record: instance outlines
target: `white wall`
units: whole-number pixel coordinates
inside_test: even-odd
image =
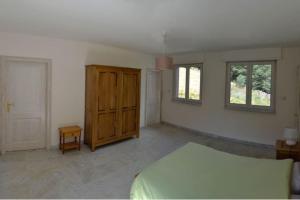
[[[287,126],[295,126],[296,100],[296,76],[297,68],[300,64],[300,48],[276,48],[272,49],[266,49],[244,50],[225,52],[219,52],[203,54],[199,53],[183,55],[175,55],[175,63],[189,63],[204,62],[203,101],[202,106],[189,105],[178,103],[172,101],[173,71],[164,71],[163,84],[164,82],[163,93],[162,120],[169,123],[203,132],[236,139],[266,144],[274,144],[275,140],[281,137],[283,128]],[[278,59],[277,71],[276,108],[276,114],[271,114],[250,112],[229,110],[224,108],[225,88],[225,79],[226,61],[243,60],[255,60],[274,59]]]
[[[171,71],[164,71],[164,78],[162,120],[167,122],[197,130],[222,136],[267,144],[274,144],[275,139],[280,138],[284,126],[294,126],[294,114],[296,110],[296,66],[300,66],[300,48],[285,48],[281,50],[275,49],[261,49],[211,53],[203,54],[199,53],[175,56],[175,62],[179,63],[198,62],[204,62],[204,76],[203,105],[195,106],[171,102],[172,90],[172,81],[173,75]],[[101,64],[142,68],[141,126],[144,126],[145,94],[145,68],[152,68],[154,64],[154,56],[147,55],[127,50],[101,45],[58,39],[0,32],[0,55],[25,57],[46,58],[52,60],[52,104],[51,145],[58,145],[58,139],[57,128],[63,125],[76,123],[83,127],[84,121],[84,106],[85,64]],[[276,114],[269,114],[235,111],[224,109],[225,81],[225,62],[235,60],[275,59],[279,58],[277,70],[277,99]]]
[[[144,124],[145,96],[145,69],[154,67],[154,57],[152,56],[118,48],[111,47],[103,45],[94,45],[89,43],[50,38],[0,32],[0,55],[25,57],[44,58],[52,60],[52,108],[51,129],[52,133],[51,138],[51,145],[58,145],[58,127],[69,124],[79,124],[82,128],[84,124],[85,74],[85,64],[98,64],[142,68],[141,106],[141,126],[145,125]]]

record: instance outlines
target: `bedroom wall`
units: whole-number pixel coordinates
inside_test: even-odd
[[[283,128],[287,126],[296,126],[296,121],[295,117],[296,109],[296,78],[297,66],[300,66],[300,48],[274,48],[270,49],[262,49],[242,50],[222,52],[216,52],[204,54],[198,53],[182,55],[174,55],[175,63],[193,63],[204,62],[203,98],[203,102],[201,106],[183,104],[172,101],[173,73],[171,70],[163,72],[163,95],[162,120],[169,123],[203,132],[225,137],[265,144],[274,144],[276,139],[281,138],[282,134]],[[275,114],[260,113],[252,112],[228,110],[224,108],[225,88],[225,75],[226,61],[245,60],[263,60],[265,59],[278,59],[277,67],[276,110]]]
[[[141,105],[141,126],[144,126],[145,94],[145,69],[154,67],[154,57],[149,55],[123,49],[102,45],[95,45],[89,43],[50,38],[0,32],[0,55],[25,57],[44,58],[52,60],[52,100],[51,109],[52,115],[51,134],[51,146],[58,145],[58,127],[71,124],[79,124],[82,128],[84,124],[85,67],[86,64],[97,64],[142,68]]]

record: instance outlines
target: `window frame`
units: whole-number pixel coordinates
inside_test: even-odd
[[[203,63],[189,63],[187,64],[176,64],[174,71],[173,92],[173,101],[181,103],[189,104],[200,105],[202,104],[203,96]],[[200,99],[198,100],[193,99],[189,99],[189,92],[190,72],[190,68],[195,66],[200,69],[200,92]],[[185,98],[179,98],[178,95],[178,91],[179,83],[178,85],[179,79],[179,68],[182,67],[186,68],[186,82],[185,89],[186,93],[185,94]]]
[[[276,81],[277,61],[275,60],[264,60],[262,61],[234,61],[226,62],[226,80],[225,84],[226,88],[225,91],[225,108],[236,110],[255,112],[274,113],[276,113]],[[252,98],[252,74],[253,66],[256,65],[260,65],[263,64],[271,64],[271,87],[270,102],[270,106],[266,106],[254,105],[251,104]],[[230,88],[231,72],[231,65],[233,64],[239,64],[246,65],[247,72],[246,87],[246,104],[238,104],[230,103],[231,87]]]

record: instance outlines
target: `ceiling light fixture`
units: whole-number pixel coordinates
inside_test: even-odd
[[[167,33],[165,32],[164,31],[162,35],[163,49],[163,55],[157,56],[155,60],[156,66],[157,69],[160,70],[172,69],[173,65],[173,58],[169,56],[168,57],[166,53],[167,43],[166,45],[167,39]]]

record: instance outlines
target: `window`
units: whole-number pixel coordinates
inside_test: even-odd
[[[200,104],[202,99],[202,64],[183,64],[177,66],[175,72],[175,80],[174,99],[177,101],[188,103],[196,103]]]
[[[226,107],[230,108],[237,109],[252,111],[275,112],[275,71],[276,61],[264,61],[262,62],[233,62],[227,63],[226,95]]]

